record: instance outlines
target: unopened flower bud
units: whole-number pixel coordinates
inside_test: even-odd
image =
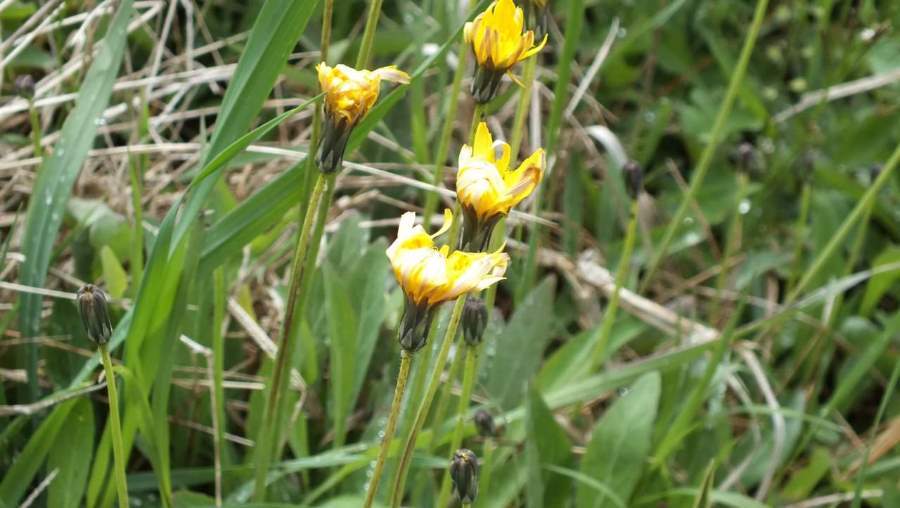
[[[479,409],[474,416],[474,423],[479,434],[483,437],[496,437],[497,433],[497,430],[495,425],[493,416],[487,411],[483,409]]]
[[[760,175],[763,171],[764,161],[761,153],[751,142],[742,142],[735,150],[733,156],[733,160],[738,170],[749,175]]]
[[[81,318],[86,331],[92,341],[99,345],[107,343],[112,334],[112,328],[109,316],[107,298],[104,292],[94,285],[88,284],[79,289],[77,293],[78,306]]]
[[[471,346],[475,346],[481,343],[487,323],[488,317],[488,312],[484,301],[480,298],[471,295],[466,301],[463,309],[462,320],[462,324],[463,336],[466,343]]]
[[[35,91],[35,83],[33,77],[27,74],[17,77],[14,84],[16,93],[22,97],[30,100],[34,97]]]
[[[401,348],[408,353],[414,353],[421,349],[426,343],[430,325],[437,308],[421,305],[417,305],[407,299],[407,301],[401,325],[399,329],[399,336],[398,338]]]
[[[453,487],[454,493],[461,503],[465,504],[469,504],[473,503],[477,495],[478,487],[478,460],[476,455],[471,450],[465,449],[460,449],[455,452],[450,465],[450,475],[453,482]]]
[[[624,177],[627,191],[632,200],[637,199],[642,189],[643,181],[643,170],[638,162],[630,160],[623,166]]]

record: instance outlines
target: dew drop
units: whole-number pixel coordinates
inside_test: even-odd
[[[741,215],[745,215],[749,212],[751,208],[751,204],[749,200],[748,199],[744,199],[739,203],[738,210]]]
[[[691,217],[685,217],[683,221],[684,224],[689,226],[694,224],[694,219]]]

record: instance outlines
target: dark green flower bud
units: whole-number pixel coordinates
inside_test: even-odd
[[[502,79],[506,71],[504,70],[494,70],[476,64],[475,68],[470,91],[476,103],[481,104],[485,104],[491,101],[498,93]]]
[[[84,327],[90,338],[98,345],[107,343],[113,333],[108,311],[108,302],[105,293],[97,287],[91,284],[87,284],[79,289],[77,293],[78,306],[80,314]]]
[[[34,78],[30,75],[27,74],[17,77],[14,83],[16,93],[22,97],[29,100],[33,99],[35,92],[35,83]]]
[[[481,343],[488,319],[488,312],[484,301],[480,298],[473,296],[469,296],[466,300],[463,310],[462,317],[462,323],[463,336],[466,343],[471,346],[476,346]]]
[[[751,142],[742,142],[735,150],[732,159],[738,170],[748,175],[762,175],[765,163],[763,157],[759,150]]]
[[[629,160],[624,166],[623,169],[624,177],[627,191],[632,200],[637,199],[642,189],[643,181],[643,171],[639,163],[633,160]]]
[[[349,125],[347,122],[333,119],[332,115],[327,114],[324,123],[324,130],[316,158],[317,165],[322,172],[327,174],[337,171],[342,167],[343,159],[347,143],[352,132],[354,125]]]
[[[425,346],[432,320],[439,306],[416,306],[412,301],[407,300],[399,332],[398,340],[402,349],[410,354],[416,352]]]
[[[478,487],[478,460],[476,455],[471,450],[465,449],[460,449],[455,452],[450,465],[450,475],[453,482],[453,492],[462,504],[469,504],[473,503],[477,495]]]
[[[474,422],[479,434],[483,437],[497,437],[497,430],[495,425],[493,416],[487,411],[483,409],[479,409],[474,416]]]
[[[538,41],[543,39],[544,35],[548,33],[549,17],[548,0],[525,0],[522,5],[524,10],[526,23],[525,24],[526,28],[533,30],[534,34],[534,40]]]

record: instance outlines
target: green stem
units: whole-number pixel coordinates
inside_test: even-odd
[[[318,216],[317,212],[322,201],[328,177],[320,173],[313,191],[298,240],[292,262],[288,301],[282,332],[282,342],[277,351],[265,414],[257,441],[257,453],[254,498],[257,503],[265,500],[266,480],[270,463],[275,452],[274,448],[279,441],[274,435],[278,430],[282,393],[288,380],[289,362],[293,355],[294,341],[290,340],[296,314],[305,302],[306,291],[301,291],[302,286],[306,285],[307,273],[307,258],[311,257],[314,264],[315,255],[310,256],[311,246],[319,246],[317,241],[311,242],[313,223]]]
[[[455,355],[453,360],[450,365],[446,380],[442,385],[441,391],[437,405],[431,418],[432,422],[439,425],[444,420],[451,398],[452,387],[464,362],[463,356],[459,350],[459,354]],[[433,450],[435,446],[432,438],[428,443],[428,449]]]
[[[357,58],[356,65],[356,69],[362,69],[368,66],[372,49],[383,0],[372,0],[364,31],[363,38]]]
[[[457,417],[449,448],[451,455],[462,445],[464,426],[468,412],[469,403],[474,385],[476,374],[478,351],[477,347],[466,345],[465,349],[466,353],[465,367],[463,377],[463,381],[462,392],[458,401],[457,413]],[[436,506],[441,507],[447,506],[451,491],[451,481],[448,470],[443,476],[438,502]]]
[[[101,344],[99,347],[106,377],[109,402],[109,412],[113,451],[115,466],[115,479],[118,498],[120,508],[128,508],[129,504],[126,477],[126,463],[119,412],[118,398],[115,375],[108,348],[106,344]]]
[[[225,347],[223,330],[221,326],[224,320],[224,314],[226,295],[223,268],[219,267],[213,272],[213,301],[212,344],[213,355],[212,364],[212,373],[213,387],[212,392],[214,439],[214,450],[216,470],[215,487],[216,505],[221,507],[222,499],[222,479],[221,470],[223,463],[223,451],[225,447],[226,414],[224,400],[224,365]]]
[[[489,437],[485,439],[482,455],[482,464],[480,474],[480,482],[479,491],[484,495],[489,491],[493,467],[493,456],[496,446],[494,439]]]
[[[768,0],[758,0],[751,25],[740,54],[739,59],[731,76],[725,97],[721,104],[710,133],[709,141],[704,149],[697,167],[693,174],[687,191],[683,196],[678,208],[667,228],[659,248],[655,251],[639,290],[643,294],[659,267],[661,261],[667,253],[670,244],[675,234],[681,225],[690,204],[694,202],[697,193],[710,167],[718,145],[725,133],[725,124],[729,116],[738,91],[743,81],[749,61],[765,16]]]
[[[615,286],[608,307],[605,312],[599,333],[599,338],[591,354],[589,363],[590,371],[601,365],[606,351],[619,304],[621,288],[625,285],[629,272],[632,251],[635,243],[638,215],[638,200],[632,200],[631,207],[631,217],[628,224],[623,248],[615,275]]]
[[[808,235],[808,217],[811,199],[811,183],[805,182],[802,189],[801,197],[800,212],[794,228],[795,237],[794,241],[795,243],[792,258],[793,259],[792,266],[786,287],[788,292],[792,290],[796,284],[799,275],[802,256],[806,239]]]
[[[42,130],[39,115],[37,109],[34,105],[33,101],[29,101],[29,116],[30,122],[34,156],[39,158],[43,156],[42,143]]]
[[[738,190],[736,200],[736,206],[733,212],[732,219],[726,240],[725,249],[723,254],[719,273],[716,280],[717,294],[720,296],[725,288],[728,277],[730,260],[741,243],[742,214],[740,207],[748,192],[748,176],[743,172],[738,172]],[[718,296],[713,303],[712,316],[713,316],[712,323],[719,323],[722,298]]]
[[[453,125],[457,115],[461,85],[465,72],[469,51],[465,41],[460,41],[459,62],[455,71],[448,100],[447,110],[445,114],[437,150],[435,157],[433,185],[438,186],[442,183],[445,169],[445,164],[453,131]],[[423,226],[427,232],[430,228],[431,218],[437,206],[439,195],[435,192],[427,192],[423,215]]]
[[[374,501],[382,475],[385,463],[396,427],[397,420],[401,409],[401,405],[412,360],[412,354],[404,350],[401,353],[401,362],[389,415],[382,439],[378,456],[372,478],[368,485],[366,499],[364,505],[365,508],[370,508]]]
[[[134,223],[134,236],[131,243],[131,256],[130,263],[132,296],[137,296],[143,274],[143,253],[144,241],[143,228],[142,193],[143,187],[142,183],[143,167],[143,157],[139,156],[135,158],[130,158],[130,172],[132,205],[134,215],[133,219]]]
[[[879,428],[888,404],[892,396],[897,393],[896,388],[900,374],[900,362],[895,362],[891,375],[878,408],[875,420],[872,425],[873,433],[872,439],[866,446],[860,465],[855,484],[854,492],[854,496],[851,508],[859,508],[861,505],[861,496],[865,475],[867,465],[873,442],[877,437],[877,429]]]
[[[456,335],[467,295],[463,293],[455,302],[446,333],[445,334],[429,381],[427,390],[419,405],[413,425],[407,436],[399,464],[395,472],[390,505],[396,508],[402,502],[407,472],[415,446],[418,434],[423,427],[438,387],[441,383],[440,377],[450,349]]]
[[[511,147],[511,158],[517,161],[525,128],[524,126],[532,96],[532,92],[536,74],[537,58],[534,56],[525,63],[523,76],[524,88],[521,90],[512,128],[510,145]]]

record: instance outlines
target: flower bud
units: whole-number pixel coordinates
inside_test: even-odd
[[[478,487],[478,461],[477,457],[471,450],[465,449],[460,449],[455,452],[450,465],[450,475],[453,482],[453,492],[462,504],[469,504],[473,503],[477,495]]]
[[[474,423],[479,434],[483,437],[497,437],[497,430],[495,425],[493,416],[487,411],[483,409],[479,409],[474,416]]]
[[[624,165],[623,170],[625,179],[626,189],[632,200],[637,199],[642,189],[643,179],[643,171],[639,163],[633,160],[630,160]]]
[[[98,345],[107,343],[112,334],[112,328],[107,308],[108,304],[106,295],[102,290],[92,284],[87,284],[79,289],[77,293],[77,298],[80,315],[85,329],[91,339]]]
[[[484,301],[480,298],[471,295],[466,301],[463,309],[462,318],[462,326],[463,336],[466,343],[471,346],[476,346],[481,343],[488,319],[488,312]]]
[[[401,348],[405,351],[411,354],[416,352],[425,346],[433,317],[438,307],[431,307],[423,305],[417,305],[409,300],[407,300],[401,325],[399,329],[399,334],[398,338]]]
[[[27,74],[17,77],[14,83],[15,90],[18,95],[29,100],[33,99],[35,92],[35,85],[34,78],[30,75]]]

